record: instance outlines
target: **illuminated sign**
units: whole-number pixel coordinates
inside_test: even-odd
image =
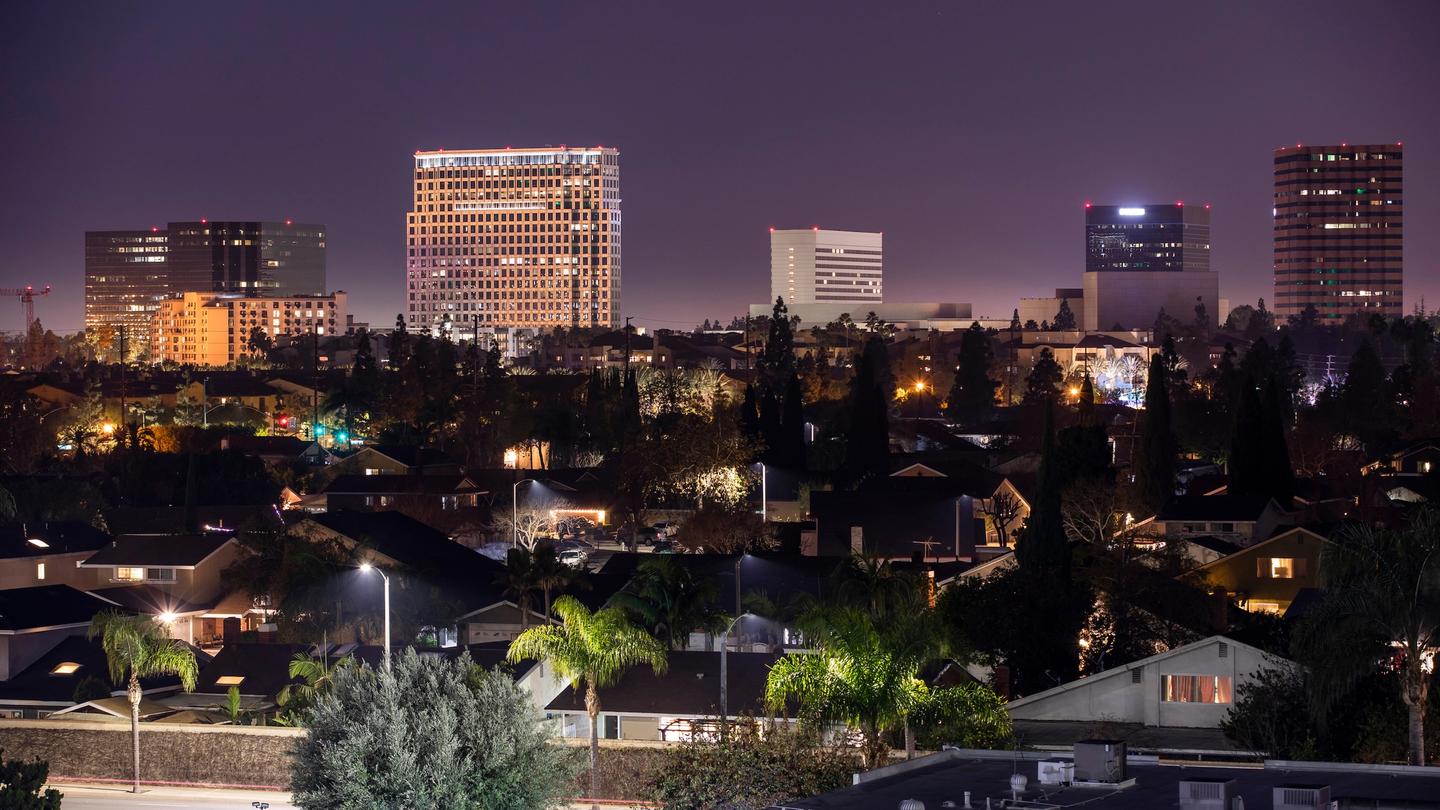
[[[1145,209],[1138,207],[1122,207],[1117,210],[1120,216],[1145,216]]]

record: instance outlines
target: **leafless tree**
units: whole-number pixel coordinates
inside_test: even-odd
[[[1023,511],[1023,506],[1018,498],[1008,492],[1000,491],[988,498],[981,501],[981,513],[988,518],[995,529],[998,541],[1002,548],[1009,545],[1010,534],[1009,527],[1018,521]]]

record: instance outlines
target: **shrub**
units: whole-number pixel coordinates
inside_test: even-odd
[[[736,723],[723,742],[712,735],[697,735],[696,739],[664,751],[653,773],[654,800],[667,810],[697,810],[720,807],[729,810],[752,810],[791,799],[827,792],[847,785],[858,761],[854,751],[823,746],[817,734],[776,724],[763,726],[744,721]]]
[[[488,810],[531,810],[558,806],[579,766],[575,753],[551,744],[540,720],[523,691],[505,674],[477,669],[466,656],[449,660],[408,651],[394,658],[390,672],[357,665],[337,668],[330,693],[320,696],[310,717],[309,735],[297,746],[292,777],[295,804],[305,810],[407,807],[467,807]]]

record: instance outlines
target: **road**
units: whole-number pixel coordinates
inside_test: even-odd
[[[232,808],[236,810],[252,810],[260,806],[254,803],[268,803],[268,810],[292,810],[295,806],[289,802],[289,793],[233,790],[209,790],[170,788],[147,788],[139,795],[129,793],[127,788],[62,785],[54,785],[64,796],[62,803],[64,810],[171,810],[181,808]]]

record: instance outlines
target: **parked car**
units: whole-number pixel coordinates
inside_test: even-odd
[[[668,522],[655,522],[651,527],[660,539],[671,539],[678,530],[678,523]]]

